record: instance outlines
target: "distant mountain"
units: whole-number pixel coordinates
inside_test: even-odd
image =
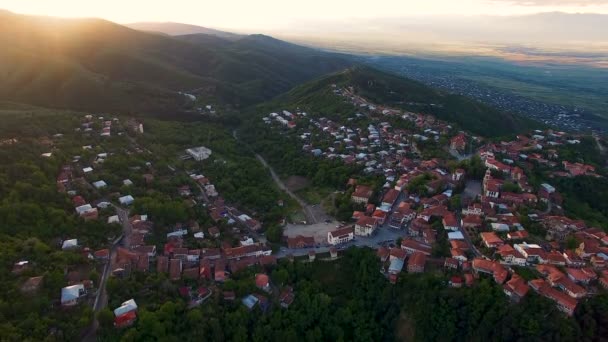
[[[464,96],[448,94],[434,89],[416,81],[380,71],[370,67],[358,66],[317,79],[295,88],[289,92],[277,98],[271,106],[279,104],[292,108],[299,108],[310,113],[319,113],[325,116],[334,117],[342,115],[351,116],[357,109],[334,94],[331,85],[344,86],[352,86],[356,93],[377,104],[383,104],[419,113],[433,114],[438,118],[457,125],[461,128],[482,136],[490,137],[507,135],[528,130],[533,127],[538,127],[537,123],[517,115],[500,111]]]
[[[349,61],[340,56],[285,43],[279,51],[262,43],[259,48],[250,42],[258,37],[246,37],[234,42],[210,35],[186,38],[177,38],[138,31],[100,19],[64,19],[18,15],[8,12],[0,12],[0,100],[20,102],[43,106],[87,110],[112,111],[150,111],[171,112],[183,105],[184,99],[177,91],[189,91],[211,101],[241,106],[267,100],[290,89],[297,84],[350,65]]]
[[[162,33],[173,36],[181,35],[200,34],[205,34],[231,40],[235,40],[243,37],[242,35],[195,25],[171,22],[138,22],[136,23],[126,24],[125,26],[136,30]]]

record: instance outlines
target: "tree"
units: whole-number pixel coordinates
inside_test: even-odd
[[[113,312],[109,309],[108,308],[104,308],[98,312],[97,315],[97,319],[101,327],[105,329],[111,328],[113,325],[114,320],[114,316]]]
[[[281,242],[283,235],[283,231],[282,227],[276,224],[272,224],[274,225],[271,225],[267,228],[265,233],[267,238],[269,242],[277,243]]]

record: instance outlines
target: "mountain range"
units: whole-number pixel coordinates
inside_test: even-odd
[[[21,15],[0,10],[0,75],[3,81],[0,85],[0,100],[20,102],[49,107],[104,111],[141,111],[170,112],[180,107],[186,99],[177,92],[184,91],[217,102],[240,106],[267,100],[305,81],[349,66],[352,62],[345,56],[302,47],[261,35],[244,36],[235,40],[204,34],[171,37],[166,35],[139,31],[101,19],[64,19]]]
[[[195,95],[199,99],[198,104],[219,104],[238,109],[266,102],[281,95],[278,100],[324,112],[332,107],[350,111],[318,91],[329,82],[353,86],[372,101],[433,114],[482,135],[491,127],[499,135],[522,131],[529,122],[517,116],[499,111],[462,96],[446,94],[417,82],[366,67],[353,67],[358,59],[352,56],[327,52],[282,41],[269,36],[257,34],[240,36],[188,26],[195,33],[170,35],[168,30],[159,33],[147,31],[154,26],[139,26],[142,31],[99,19],[65,19],[29,16],[0,11],[0,78],[0,101],[22,103],[50,108],[159,115],[171,117],[194,104],[183,93]],[[177,28],[181,25],[166,23],[160,26]]]
[[[172,36],[199,34],[211,35],[230,40],[237,40],[243,37],[243,35],[233,33],[195,25],[171,22],[139,22],[127,24],[125,26],[136,30],[160,33]]]

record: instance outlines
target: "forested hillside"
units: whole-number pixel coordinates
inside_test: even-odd
[[[222,40],[203,44],[135,30],[99,19],[65,19],[19,15],[0,10],[0,75],[3,81],[0,85],[0,99],[59,108],[86,110],[133,112],[171,112],[181,107],[186,99],[177,91],[185,91],[231,105],[245,105],[266,100],[306,80],[346,67],[350,63],[339,56],[285,43],[273,45],[263,43],[258,36],[246,37],[224,49]],[[287,64],[296,65],[301,72],[295,72],[295,67],[285,70]]]

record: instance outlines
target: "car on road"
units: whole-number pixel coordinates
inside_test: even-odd
[[[327,219],[326,218],[325,223],[329,223],[328,224],[332,222],[332,220],[331,219]]]

